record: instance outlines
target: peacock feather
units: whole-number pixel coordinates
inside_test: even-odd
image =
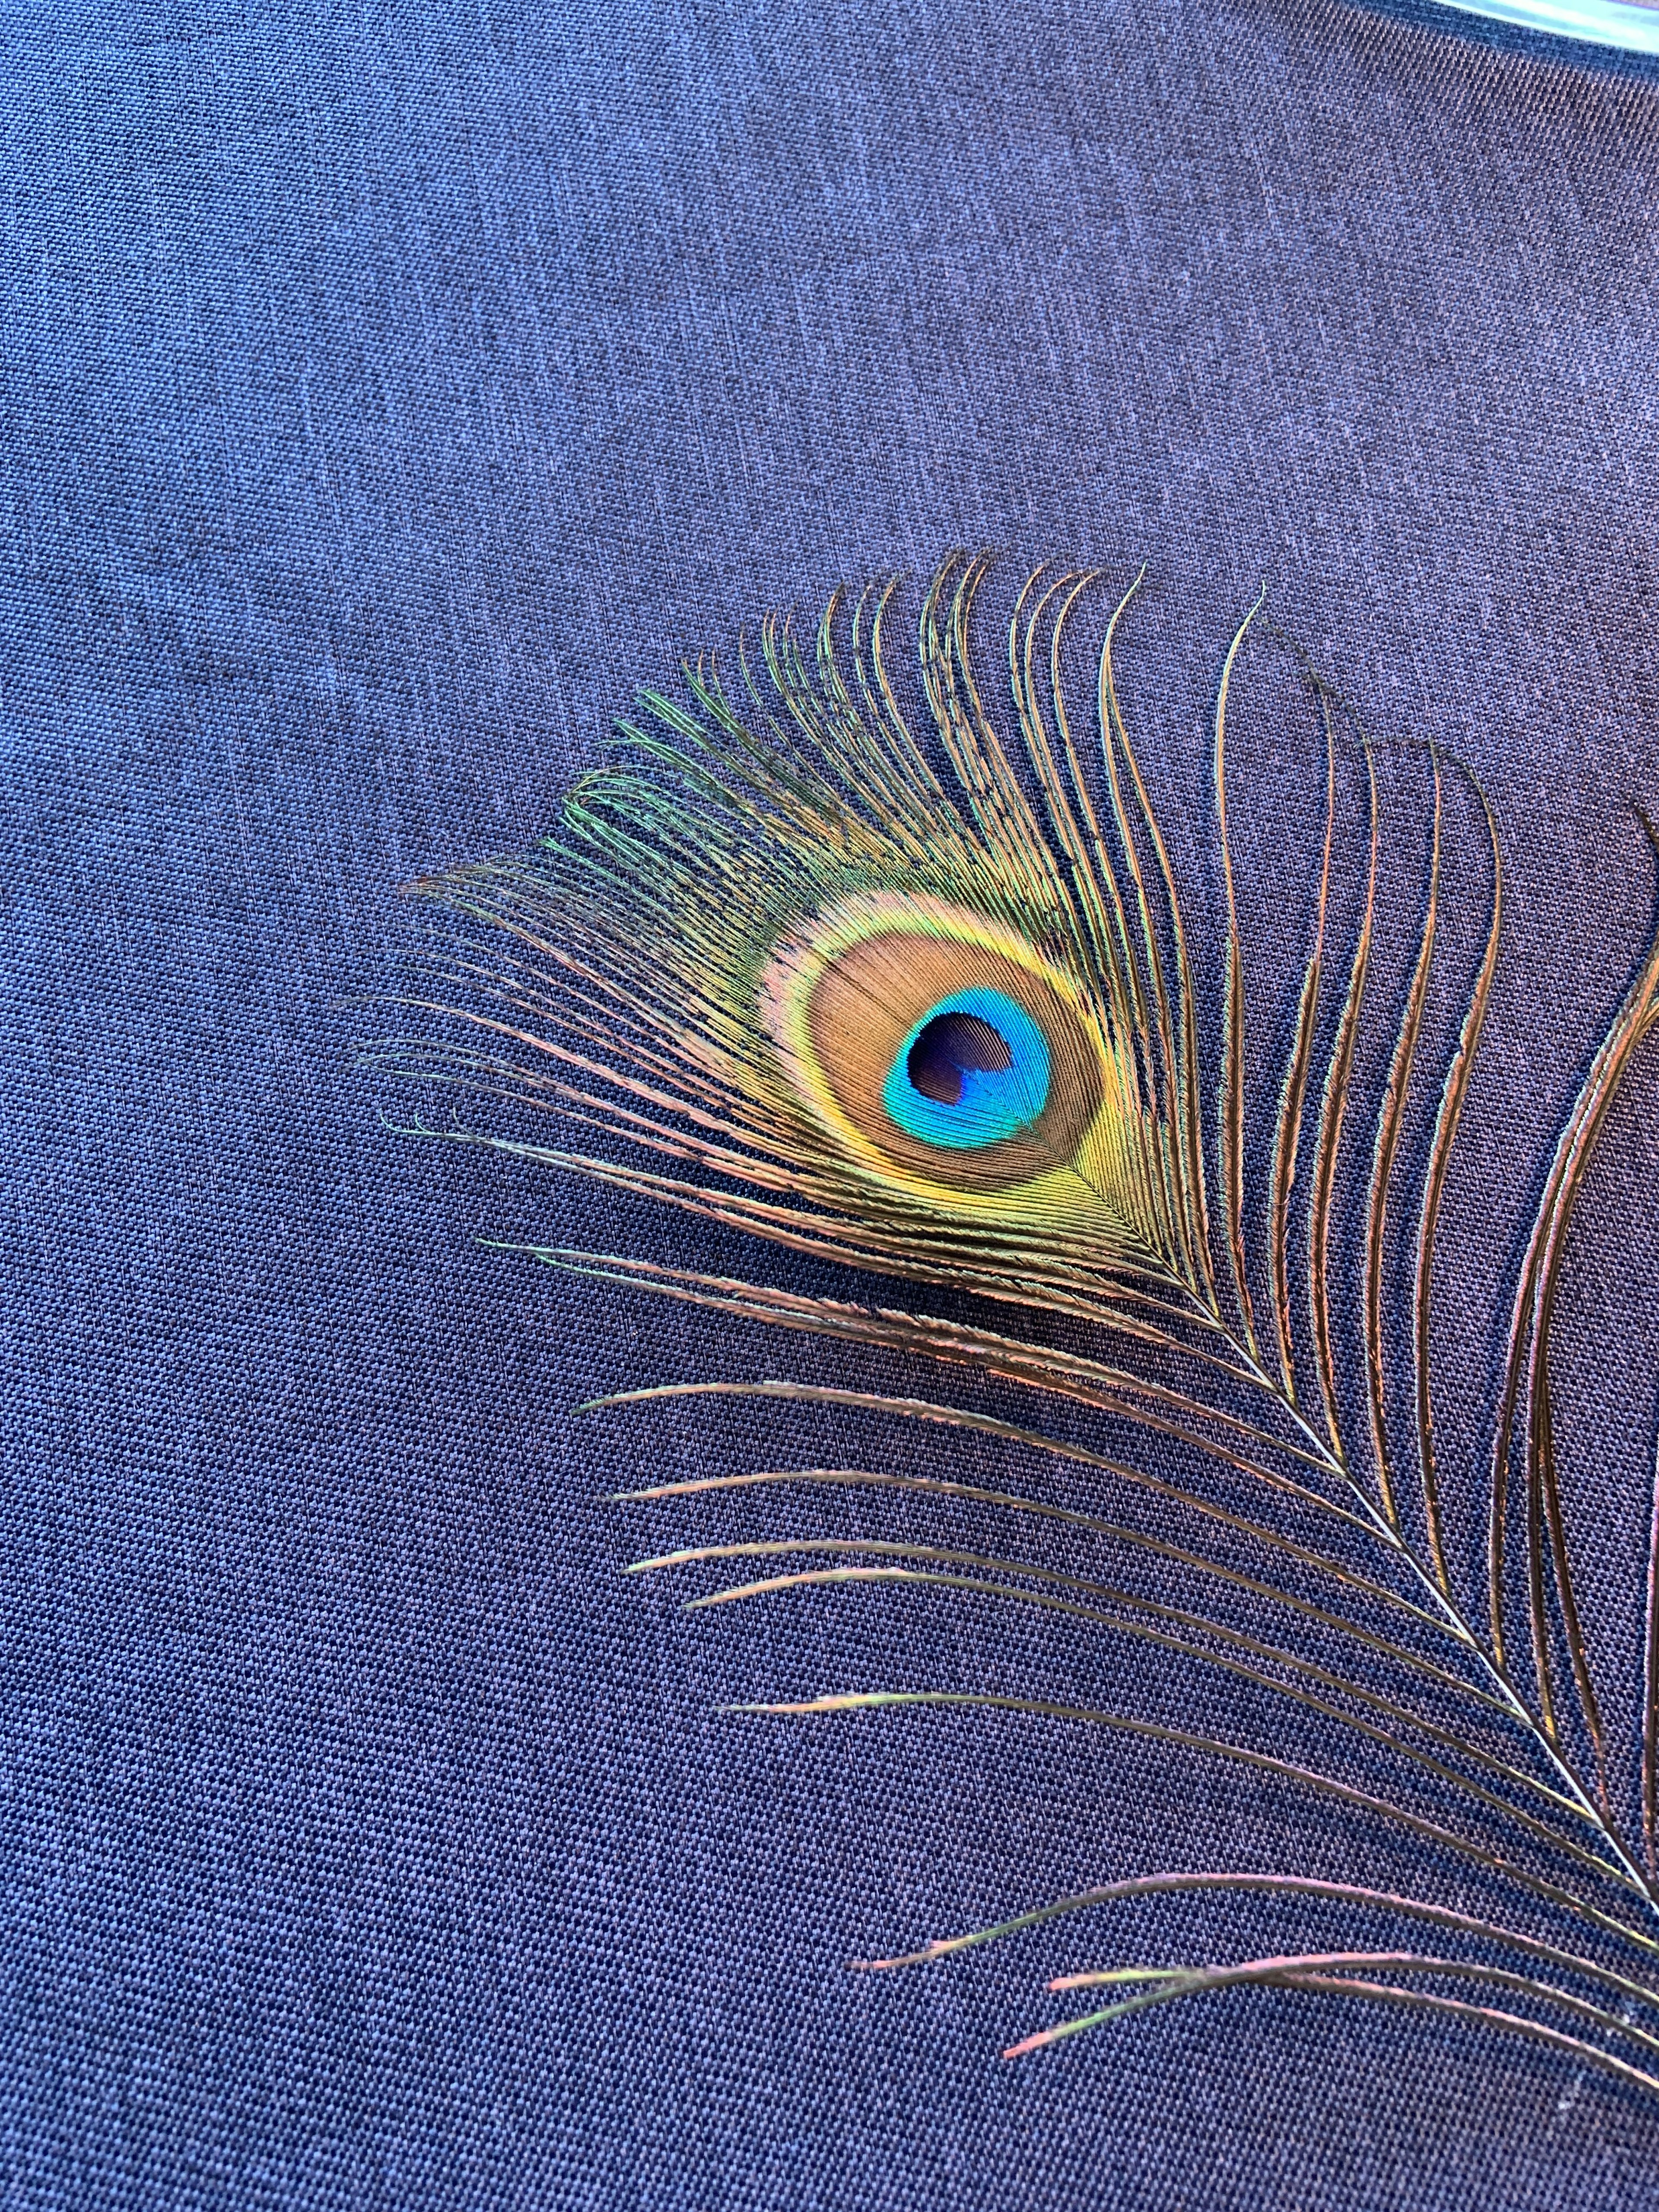
[[[933,1394],[718,1380],[631,1389],[608,1407],[709,1390],[876,1413],[1068,1464],[1094,1487],[1088,1510],[945,1475],[858,1467],[762,1468],[631,1493],[658,1506],[733,1493],[799,1513],[835,1492],[983,1518],[983,1542],[830,1535],[809,1516],[743,1541],[686,1545],[629,1570],[701,1577],[692,1608],[885,1589],[1065,1620],[1243,1686],[1258,1729],[1211,1735],[1126,1705],[952,1686],[866,1687],[741,1710],[792,1718],[897,1707],[982,1708],[1159,1741],[1323,1800],[1362,1838],[1403,1837],[1445,1877],[1438,1896],[1286,1870],[1164,1870],[1061,1899],[869,1966],[915,1969],[1052,1921],[1158,1894],[1231,1889],[1391,1917],[1403,1947],[1077,1971],[1049,1986],[1091,1994],[1083,2008],[1013,2043],[1010,2057],[1201,1993],[1265,1984],[1501,2029],[1659,2094],[1659,1510],[1651,1525],[1640,1679],[1619,1684],[1592,1658],[1555,1439],[1549,1346],[1571,1218],[1609,1109],[1659,1010],[1659,941],[1644,960],[1562,1131],[1516,1279],[1489,1449],[1442,1480],[1430,1364],[1437,1226],[1500,951],[1504,878],[1492,811],[1468,772],[1420,745],[1424,867],[1398,991],[1376,982],[1380,920],[1398,891],[1379,799],[1379,749],[1304,659],[1322,752],[1312,923],[1273,1108],[1251,1106],[1243,959],[1229,817],[1228,700],[1260,601],[1224,653],[1212,723],[1220,926],[1200,947],[1120,705],[1114,654],[1139,579],[1105,620],[1089,724],[1066,702],[1067,625],[1097,574],[1037,572],[1021,591],[1008,632],[1007,687],[1018,744],[999,734],[969,644],[988,560],[953,556],[931,581],[917,632],[926,736],[902,708],[888,647],[897,584],[832,599],[810,647],[774,618],[730,684],[712,660],[686,670],[685,701],[646,692],[611,762],[578,782],[544,848],[421,881],[413,890],[465,920],[410,999],[446,1025],[369,1057],[546,1110],[590,1149],[448,1130],[823,1259],[923,1287],[909,1305],[865,1304],[631,1258],[544,1248],[542,1261],[748,1319],[981,1372],[1035,1411],[1010,1419]],[[1454,819],[1469,830],[1484,914],[1431,1081],[1420,1068],[1443,994],[1446,878]],[[1336,928],[1346,790],[1358,777],[1352,930]],[[1293,1711],[1364,1755],[1361,1767],[1285,1749]],[[1021,1555],[1022,1529],[1076,1544],[1070,1566]],[[1377,1049],[1374,1000],[1398,1010]]]

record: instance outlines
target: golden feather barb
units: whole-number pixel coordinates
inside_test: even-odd
[[[1266,1224],[1254,1237],[1243,953],[1229,830],[1228,702],[1256,603],[1226,652],[1213,718],[1218,848],[1224,902],[1218,1047],[1206,1063],[1191,928],[1120,702],[1113,653],[1138,577],[1104,625],[1092,757],[1085,761],[1061,678],[1066,625],[1097,573],[1037,571],[1019,592],[1007,636],[1016,749],[998,733],[969,655],[969,629],[989,559],[954,555],[932,580],[918,625],[926,738],[905,717],[885,645],[897,584],[830,600],[810,653],[775,618],[732,690],[711,660],[685,670],[690,705],[647,692],[612,762],[580,781],[543,850],[466,867],[410,887],[489,933],[447,943],[405,1004],[471,1026],[370,1049],[370,1063],[498,1093],[609,1139],[595,1152],[450,1131],[845,1265],[1090,1325],[1060,1346],[932,1312],[864,1305],[617,1256],[536,1247],[546,1261],[747,1319],[960,1366],[1153,1440],[1151,1465],[1063,1431],[956,1404],[811,1383],[711,1382],[632,1389],[600,1404],[732,1394],[915,1419],[1070,1467],[1114,1504],[1111,1515],[945,1478],[848,1467],[768,1468],[634,1492],[640,1501],[887,1496],[1076,1544],[1066,1566],[982,1543],[789,1533],[678,1547],[632,1571],[726,1572],[694,1609],[809,1589],[911,1594],[1070,1620],[1246,1688],[1266,1718],[1265,1742],[1201,1733],[1138,1713],[963,1687],[863,1689],[745,1710],[795,1716],[912,1707],[1013,1712],[1174,1747],[1340,1807],[1358,1833],[1394,1832],[1447,1871],[1505,1892],[1535,1928],[1306,1871],[1165,1873],[1105,1886],[873,1966],[919,1966],[1085,1910],[1195,1891],[1258,1893],[1430,1923],[1457,1952],[1322,1950],[1223,1965],[1090,1969],[1049,1986],[1115,1988],[1113,2001],[1016,2042],[1011,2057],[1186,1996],[1253,1985],[1350,1997],[1504,2031],[1659,2094],[1659,1474],[1656,1471],[1644,1668],[1625,1698],[1639,1717],[1640,1774],[1620,1774],[1579,1606],[1550,1396],[1548,1346],[1569,1222],[1619,1088],[1659,1013],[1659,939],[1642,964],[1561,1136],[1520,1272],[1486,1479],[1485,1575],[1462,1589],[1433,1428],[1429,1346],[1437,1224],[1500,951],[1504,872],[1491,807],[1462,769],[1491,886],[1481,950],[1441,1083],[1410,1227],[1411,1326],[1392,1351],[1384,1298],[1400,1167],[1441,947],[1449,763],[1424,747],[1431,795],[1427,893],[1373,1112],[1363,1082],[1378,921],[1393,877],[1373,746],[1356,726],[1368,849],[1346,976],[1328,982],[1341,702],[1304,659],[1322,723],[1325,816],[1312,935],[1261,1175]],[[1365,1112],[1372,1139],[1352,1283],[1339,1264],[1346,1132]],[[1285,1753],[1273,1718],[1294,1708],[1364,1760],[1349,1776]],[[1398,1461],[1389,1408],[1402,1365],[1412,1465]],[[1504,1993],[1501,2008],[1421,1986],[1450,1978]],[[1358,1419],[1340,1370],[1349,1334],[1361,1352]],[[1530,1633],[1516,1646],[1507,1618],[1518,1600]]]

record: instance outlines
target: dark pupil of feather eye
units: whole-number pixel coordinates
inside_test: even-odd
[[[971,1012],[957,1011],[945,1012],[926,1024],[911,1047],[905,1064],[910,1084],[920,1095],[942,1105],[960,1103],[965,1074],[975,1070],[993,1073],[1006,1071],[1013,1064],[1010,1044],[990,1022]]]

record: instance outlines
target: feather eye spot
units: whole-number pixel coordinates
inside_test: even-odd
[[[778,943],[759,981],[759,1012],[800,1109],[848,1164],[931,1208],[964,1206],[1019,1234],[1040,1219],[1116,1238],[1139,1226],[1125,1164],[1130,1143],[1129,1086],[1113,1030],[1079,978],[1006,920],[918,890],[859,895],[826,908]]]

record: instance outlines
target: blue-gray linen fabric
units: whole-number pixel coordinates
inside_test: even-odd
[[[1221,644],[1258,587],[1385,738],[1441,740],[1485,778],[1511,864],[1508,957],[1449,1218],[1447,1433],[1472,1439],[1492,1394],[1492,1328],[1554,1132],[1654,922],[1654,871],[1631,802],[1659,807],[1655,70],[1424,9],[1301,0],[978,0],[894,6],[302,0],[15,0],[0,20],[0,926],[4,948],[3,1996],[0,2200],[8,2209],[649,2208],[689,2212],[1530,2207],[1607,2212],[1659,2196],[1659,2113],[1522,2045],[1267,1993],[1183,2008],[1012,2067],[1000,2046],[1058,2014],[1047,1975],[1114,1959],[1213,1957],[1400,1933],[1240,1900],[1135,1908],[924,1976],[860,1978],[844,1966],[1149,1867],[1286,1864],[1433,1885],[1408,1852],[1233,1776],[1037,1723],[922,1714],[792,1729],[721,1717],[723,1701],[848,1687],[1041,1681],[1156,1699],[1150,1659],[973,1611],[831,1595],[710,1620],[617,1569],[709,1523],[605,1504],[629,1482],[787,1463],[939,1466],[944,1446],[868,1419],[707,1404],[577,1418],[598,1391],[702,1374],[854,1376],[900,1391],[977,1387],[560,1279],[483,1241],[598,1245],[843,1290],[834,1279],[490,1155],[395,1135],[380,1118],[450,1113],[351,1072],[413,925],[399,882],[538,836],[634,689],[762,612],[966,544],[1150,574],[1123,647],[1126,691],[1212,918],[1203,733]],[[1605,1651],[1629,1675],[1659,1363],[1656,1061],[1648,1054],[1585,1200],[1560,1327],[1564,1449]],[[1281,958],[1308,915],[1309,854],[1285,794],[1318,774],[1316,732],[1265,647],[1247,661],[1240,744],[1278,794],[1241,849],[1253,944]],[[1085,1482],[986,1449],[1000,1479],[1079,1500]],[[1451,906],[1464,953],[1480,926],[1478,848]]]

